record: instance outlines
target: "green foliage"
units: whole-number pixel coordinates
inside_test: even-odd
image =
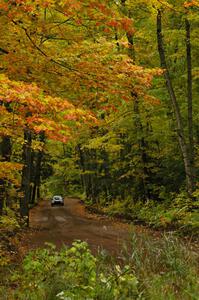
[[[14,257],[17,253],[16,245],[18,244],[18,237],[17,235],[20,230],[21,226],[21,223],[19,218],[17,215],[15,210],[12,210],[6,207],[4,210],[4,214],[0,216],[0,241],[1,239],[0,246],[0,286],[1,284],[1,280],[5,280],[1,276],[4,269],[6,270],[9,269],[9,266],[12,262]]]
[[[46,178],[43,178],[43,182],[41,188],[41,193],[44,199],[53,197],[53,195],[58,194],[76,196],[80,196],[82,193],[82,188],[80,184],[80,171],[77,164],[76,154],[74,149],[75,145],[71,142],[66,145],[52,141],[48,141],[48,146],[47,144],[48,152],[48,159],[52,160],[51,161],[50,165],[52,169],[51,175]]]
[[[111,204],[107,205],[108,206],[104,208],[104,211],[111,216],[117,216],[129,217],[133,216],[131,215],[133,208],[132,200],[128,199],[123,200],[119,199],[114,200],[116,201],[113,200]]]
[[[4,209],[4,213],[1,217],[0,215],[0,229],[2,232],[5,231],[14,231],[20,228],[20,226],[17,218],[16,215],[15,211],[7,207],[7,208]]]
[[[111,154],[112,153],[116,153],[121,151],[122,147],[122,146],[119,142],[119,140],[115,133],[111,131],[105,135],[97,137],[94,138],[89,140],[89,144],[85,146],[89,149],[99,149],[104,150]]]
[[[14,292],[14,296],[17,299],[27,299],[31,300],[38,299],[62,299],[66,300],[85,299],[130,299],[138,294],[137,286],[138,282],[128,265],[122,268],[117,264],[111,271],[111,268],[100,267],[100,261],[92,255],[88,247],[87,243],[79,241],[74,241],[71,248],[64,248],[58,253],[53,245],[48,245],[48,248],[44,249],[39,249],[28,254],[24,260],[21,272],[15,273],[12,277],[12,282],[20,285],[16,292]]]
[[[149,236],[133,234],[132,237],[131,245],[125,247],[121,256],[122,261],[121,265],[108,256],[101,254],[96,257],[92,255],[86,243],[79,241],[75,241],[70,248],[63,248],[59,251],[56,251],[54,246],[49,244],[47,248],[42,249],[38,249],[29,253],[25,258],[22,266],[20,270],[14,272],[10,277],[11,288],[14,284],[15,289],[10,288],[4,293],[5,299],[36,300],[52,299],[69,300],[95,300],[99,299],[110,300],[147,299],[152,300],[157,299],[182,299],[187,300],[191,299],[196,300],[198,294],[196,253],[190,251],[175,238],[171,236],[166,236],[161,239],[155,239]]]
[[[156,201],[150,200],[144,203],[141,201],[134,201],[129,197],[123,200],[119,198],[103,205],[103,200],[98,204],[97,209],[101,210],[105,213],[111,216],[117,216],[129,219],[135,222],[142,222],[151,226],[155,228],[172,229],[178,229],[179,234],[191,232],[194,236],[198,234],[199,226],[198,201],[191,201],[185,192],[175,195],[169,195],[168,200]]]

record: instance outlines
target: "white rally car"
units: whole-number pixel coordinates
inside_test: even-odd
[[[53,196],[53,197],[51,201],[51,206],[59,205],[64,206],[64,198],[63,200],[62,196],[58,195],[57,195]]]

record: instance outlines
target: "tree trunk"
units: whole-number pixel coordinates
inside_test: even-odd
[[[133,109],[135,114],[135,127],[142,137],[139,141],[140,150],[141,154],[141,158],[143,165],[143,173],[147,176],[142,178],[142,183],[141,183],[144,194],[145,200],[147,200],[150,198],[150,194],[149,190],[147,186],[147,182],[149,177],[148,170],[146,166],[147,160],[148,160],[146,150],[147,143],[146,142],[143,135],[143,128],[140,114],[138,97],[136,92],[132,91],[131,95],[134,101],[133,105]],[[134,41],[133,35],[132,33],[128,33],[126,34],[128,41],[129,45],[128,54],[131,59],[135,62],[136,59]],[[126,2],[126,0],[121,0],[121,5],[122,3],[123,8],[125,8]],[[130,12],[126,13],[127,17],[131,17]]]
[[[144,135],[144,131],[141,119],[139,107],[139,102],[137,98],[137,95],[132,93],[132,97],[134,98],[134,104],[135,122],[135,127],[137,134],[137,140],[139,143],[139,144],[141,159],[143,166],[143,175],[144,175],[141,180],[142,181],[141,183],[144,195],[145,201],[150,199],[150,192],[148,188],[148,183],[150,176],[147,166],[148,158],[147,151],[147,143],[145,140]],[[139,136],[140,134],[141,138]]]
[[[27,226],[29,226],[29,209],[30,195],[30,191],[31,171],[31,149],[32,137],[31,132],[27,127],[24,131],[24,137],[23,156],[24,166],[22,171],[22,175],[21,190],[22,190],[24,194],[23,196],[20,200],[20,212],[22,217],[26,217],[27,219]]]
[[[188,125],[189,143],[189,147],[191,163],[191,166],[193,170],[193,174],[194,172],[194,147],[193,128],[193,118],[192,99],[192,66],[191,49],[191,45],[190,28],[190,24],[188,19],[185,19],[186,37],[186,42],[187,62],[187,97],[188,117]]]
[[[32,192],[31,203],[34,204],[36,199],[38,200],[40,196],[40,191],[41,173],[41,165],[43,156],[43,152],[41,149],[36,155],[35,172],[34,171],[33,187]],[[39,136],[39,138],[40,142],[44,143],[45,141],[45,136],[44,132],[41,132]]]
[[[131,59],[133,59],[133,60],[135,64],[135,59],[136,59],[135,55],[135,51],[134,42],[133,34],[129,32],[128,31],[126,35],[127,37],[129,46],[128,49],[128,54]],[[123,9],[124,9],[123,13],[128,17],[131,18],[132,16],[130,12],[125,10],[126,6],[126,0],[121,0],[121,4]]]
[[[0,215],[2,215],[3,211],[4,202],[5,192],[5,183],[3,179],[0,179]]]
[[[80,144],[78,144],[77,147],[76,147],[79,158],[79,166],[80,168],[83,173],[83,175],[81,172],[81,181],[84,192],[87,197],[86,188],[86,184],[85,173],[84,175],[85,170],[84,155]]]
[[[12,150],[11,141],[10,137],[6,136],[4,136],[3,138],[2,136],[2,141],[0,145],[1,160],[4,161],[10,161],[10,158]],[[6,191],[6,184],[5,180],[1,179],[0,180],[0,216],[3,212],[4,200],[8,197]]]
[[[30,192],[29,199],[29,204],[32,205],[34,204],[34,201],[32,202],[34,190],[34,181],[36,169],[35,157],[37,157],[35,151],[33,150],[31,150],[31,170],[30,185],[30,189],[29,194]]]
[[[162,27],[162,17],[161,10],[158,10],[157,17],[157,34],[158,50],[160,58],[161,66],[164,70],[164,75],[166,82],[167,89],[169,93],[172,105],[175,115],[177,130],[178,139],[183,159],[186,177],[187,189],[190,197],[193,191],[193,172],[192,172],[190,156],[186,142],[183,127],[182,119],[179,107],[173,87],[166,61],[164,45],[163,46]]]

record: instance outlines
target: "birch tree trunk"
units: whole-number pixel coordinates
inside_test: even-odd
[[[162,15],[161,10],[158,10],[157,15],[157,35],[158,49],[160,60],[161,66],[164,70],[164,78],[165,76],[166,85],[170,98],[175,116],[177,134],[181,152],[183,158],[184,166],[186,177],[187,190],[190,196],[192,196],[191,195],[193,191],[193,174],[191,164],[191,160],[188,146],[187,146],[184,132],[182,118],[179,106],[176,97],[173,87],[169,71],[166,60],[165,51],[163,42],[162,29]]]

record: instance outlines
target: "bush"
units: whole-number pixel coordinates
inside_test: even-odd
[[[120,300],[147,299],[151,300],[158,299],[170,299],[197,300],[199,291],[197,268],[197,253],[191,252],[175,238],[171,236],[166,236],[162,239],[151,239],[151,237],[140,234],[133,234],[131,245],[123,249],[120,260],[120,265],[112,258],[102,253],[96,257],[92,255],[86,242],[75,241],[70,248],[62,248],[60,252],[56,251],[55,246],[49,244],[46,249],[39,249],[31,252],[25,257],[21,269],[15,272],[10,278],[12,290],[4,289],[4,298],[11,300],[102,300]]]
[[[20,228],[19,221],[17,217],[15,212],[8,208],[4,208],[4,215],[0,215],[0,234],[1,238],[0,249],[0,267],[5,267],[10,264],[11,260],[12,261],[15,248],[15,244],[17,243],[16,233],[18,232]],[[13,249],[11,254],[9,250]]]
[[[171,195],[168,197],[168,201],[161,202],[150,200],[144,203],[141,201],[133,202],[130,198],[122,200],[118,199],[113,200],[108,206],[99,208],[104,212],[111,216],[119,216],[136,221],[143,222],[155,228],[162,228],[167,229],[171,228],[175,229],[179,229],[179,233],[186,233],[190,232],[194,235],[198,235],[199,223],[198,200],[191,202],[186,193],[183,192],[177,195]],[[174,198],[171,200],[171,196]]]
[[[28,254],[23,263],[21,272],[15,273],[12,277],[12,282],[19,285],[18,290],[12,295],[16,299],[24,300],[49,299],[62,299],[66,300],[85,299],[102,299],[106,300],[113,299],[132,299],[132,297],[137,295],[137,280],[135,276],[131,271],[128,266],[122,268],[118,265],[114,266],[113,270],[108,268],[104,270],[100,270],[100,261],[92,255],[86,242],[75,241],[70,249],[64,248],[59,252],[55,251],[55,247],[52,245],[48,245],[47,249],[39,249]]]

